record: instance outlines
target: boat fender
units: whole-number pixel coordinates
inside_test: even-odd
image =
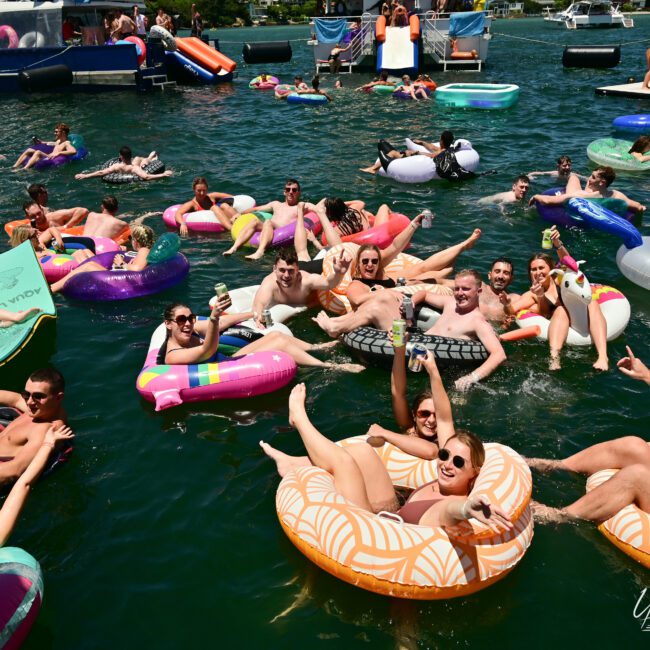
[[[7,39],[6,49],[14,49],[19,47],[19,41],[18,36],[16,32],[11,26],[7,25],[2,25],[0,28],[0,39]]]
[[[60,64],[33,69],[25,69],[20,71],[18,75],[18,84],[23,91],[30,92],[36,92],[73,85],[73,73],[67,65]]]
[[[620,61],[621,55],[620,45],[616,46],[566,46],[563,53],[562,62],[564,67],[575,68],[612,68],[618,65]]]
[[[268,42],[245,43],[242,52],[244,60],[247,64],[289,62],[292,58],[292,49],[289,41],[272,41]]]
[[[21,48],[40,48],[45,47],[46,43],[45,36],[41,32],[35,31],[31,31],[24,34],[20,39],[18,47]]]

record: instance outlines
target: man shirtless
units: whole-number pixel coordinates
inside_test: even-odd
[[[536,171],[530,172],[526,175],[532,180],[539,176],[549,176],[556,179],[561,183],[566,185],[572,173],[572,165],[572,161],[570,157],[566,155],[562,155],[557,160],[557,166],[556,170],[546,171]],[[587,180],[586,177],[576,174],[581,180]]]
[[[286,304],[294,306],[306,306],[314,304],[315,292],[321,290],[330,290],[336,287],[342,280],[352,260],[346,256],[344,250],[333,261],[333,273],[326,277],[319,274],[310,273],[300,270],[296,253],[290,249],[281,249],[276,258],[272,273],[263,280],[255,296],[253,303],[253,312],[257,327],[264,327],[261,319],[263,310],[275,304]]]
[[[299,182],[294,179],[288,179],[285,183],[284,193],[285,201],[273,201],[255,208],[256,211],[265,211],[274,213],[272,218],[266,221],[255,220],[243,227],[235,240],[233,246],[223,252],[224,257],[233,254],[252,237],[255,232],[260,232],[260,242],[256,252],[247,256],[247,259],[260,259],[264,254],[267,247],[272,241],[275,229],[289,224],[296,221],[297,217],[298,204],[300,199],[301,191]],[[306,204],[306,209],[315,209],[311,204]]]
[[[482,314],[490,321],[494,323],[499,323],[506,327],[510,324],[512,316],[506,314],[504,306],[513,299],[519,298],[519,294],[510,294],[506,291],[513,279],[514,270],[512,261],[504,256],[493,261],[491,268],[488,274],[489,284],[482,283],[479,299],[479,308]]]
[[[121,173],[132,174],[145,181],[149,181],[171,176],[173,172],[170,170],[157,174],[150,174],[142,168],[158,158],[156,151],[150,153],[148,157],[132,157],[132,151],[129,147],[125,146],[119,150],[119,161],[103,169],[88,173],[79,173],[75,175],[75,179],[80,180],[90,178],[106,176],[113,173]]]
[[[456,389],[465,390],[489,375],[506,359],[506,355],[493,328],[479,309],[479,298],[482,288],[481,276],[475,270],[462,270],[454,277],[454,297],[428,293],[424,297],[424,302],[435,308],[443,310],[441,316],[426,334],[438,335],[453,338],[472,339],[481,341],[490,355],[475,371],[458,379],[455,383]],[[414,305],[423,300],[417,293],[413,298]]]
[[[27,188],[27,191],[32,200],[36,202],[42,209],[50,226],[59,227],[71,227],[81,223],[88,216],[89,210],[86,208],[78,207],[54,210],[48,207],[48,190],[44,184],[34,183]]]
[[[114,23],[115,28],[111,33],[111,37],[114,41],[123,40],[129,36],[133,36],[136,30],[136,23],[127,15],[122,13],[121,9],[116,9],[115,13],[116,15]]]
[[[529,189],[530,181],[529,177],[525,175],[519,175],[514,181],[512,185],[511,190],[484,197],[478,200],[478,204],[482,205],[495,204],[500,205],[512,203],[525,200],[527,193]]]
[[[13,167],[18,168],[29,158],[28,162],[24,165],[24,169],[30,168],[44,158],[52,159],[58,156],[71,156],[76,155],[77,151],[68,138],[71,127],[64,123],[60,123],[55,126],[55,141],[51,142],[44,142],[36,141],[37,143],[49,145],[53,147],[51,152],[47,153],[30,147],[23,152],[19,157]]]
[[[45,368],[33,372],[26,382],[24,391],[20,393],[0,390],[0,404],[13,407],[23,412],[0,433],[0,485],[12,482],[18,478],[25,470],[42,444],[46,433],[52,425],[59,427],[65,424],[67,417],[62,405],[64,394],[64,378],[55,368]]]
[[[529,206],[535,202],[545,205],[562,205],[568,198],[579,197],[588,199],[599,198],[614,198],[623,200],[632,212],[645,212],[646,206],[631,199],[621,192],[609,188],[616,178],[615,170],[608,166],[600,166],[595,169],[589,177],[583,190],[578,176],[572,173],[567,183],[566,193],[555,196],[536,194],[529,200]]]
[[[129,227],[127,222],[120,219],[115,216],[118,210],[118,200],[113,196],[109,195],[104,197],[101,203],[101,212],[90,212],[85,223],[83,234],[84,236],[99,237],[105,237],[113,239],[119,236],[123,231]]]

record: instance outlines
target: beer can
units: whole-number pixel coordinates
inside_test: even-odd
[[[396,282],[396,286],[406,286],[407,281],[406,280],[405,278],[401,277],[399,277]]]
[[[406,321],[414,321],[414,307],[412,301],[411,296],[405,295],[402,302],[401,311]]]
[[[425,209],[421,211],[424,216],[421,223],[423,229],[428,229],[432,228],[434,215],[433,215],[432,211],[428,210],[429,209]]]
[[[551,229],[544,229],[543,234],[541,245],[542,249],[549,250],[553,248],[553,245],[551,237]]]
[[[217,297],[218,298],[225,295],[228,295],[228,291],[227,287],[225,283],[218,283],[214,285],[214,290]]]
[[[427,353],[427,349],[424,345],[416,343],[412,347],[409,359],[408,366],[409,370],[413,372],[420,372],[422,368],[422,364],[423,358],[425,358]]]
[[[405,344],[406,321],[399,319],[393,321],[392,327],[393,341],[393,347],[403,347]]]
[[[271,327],[273,324],[273,320],[272,316],[271,311],[270,309],[264,309],[262,313],[262,321],[267,328]]]

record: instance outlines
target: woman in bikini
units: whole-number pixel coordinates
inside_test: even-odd
[[[216,192],[208,192],[208,183],[205,177],[197,177],[193,180],[192,187],[194,193],[194,197],[182,205],[177,211],[175,215],[176,222],[179,226],[179,231],[181,236],[187,236],[188,230],[184,217],[185,214],[197,211],[208,210],[213,212],[221,224],[226,230],[230,231],[232,227],[232,223],[237,216],[239,216],[232,206],[232,195]]]

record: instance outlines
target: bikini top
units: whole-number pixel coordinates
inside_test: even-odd
[[[186,348],[179,347],[168,350],[169,339],[167,338],[159,350],[156,360],[156,365],[175,365],[173,364],[169,364],[165,361],[167,353]],[[200,363],[215,363],[229,358],[228,356],[216,351],[211,357],[206,360],[201,361]],[[200,343],[202,343],[204,339],[194,331],[191,336],[198,338]]]
[[[414,496],[431,485],[437,483],[437,481],[432,481],[422,486],[413,492],[405,504],[398,510],[397,514],[403,519],[405,523],[412,524],[418,524],[423,515],[428,509],[446,498],[443,494],[430,499],[412,500]]]
[[[397,285],[394,279],[390,278],[380,279],[354,278],[354,280],[358,281],[367,286],[370,287],[377,285],[386,288],[395,288]]]

